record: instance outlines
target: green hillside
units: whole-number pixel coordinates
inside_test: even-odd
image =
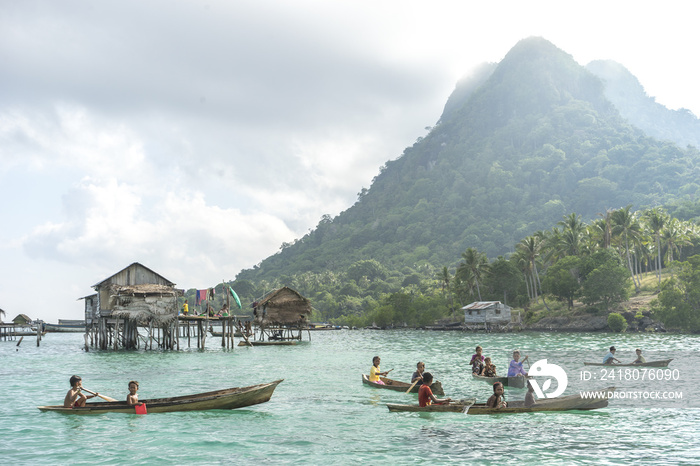
[[[472,78],[461,81],[445,105],[444,113],[431,132],[381,168],[369,189],[363,189],[354,205],[334,218],[324,217],[313,231],[261,262],[257,268],[242,271],[236,279],[255,281],[308,272],[343,271],[359,260],[374,259],[392,271],[425,263],[437,267],[454,265],[469,246],[494,257],[514,251],[515,244],[535,231],[548,228],[573,211],[590,220],[606,210],[632,204],[634,209],[662,205],[684,199],[695,200],[700,191],[699,151],[694,148],[682,148],[650,138],[624,120],[605,96],[603,82],[551,43],[538,37],[520,41],[498,65],[486,66]]]

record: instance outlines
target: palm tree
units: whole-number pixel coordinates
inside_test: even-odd
[[[579,215],[573,213],[563,218],[565,219],[557,223],[562,226],[561,239],[561,249],[564,255],[571,255],[578,256],[582,251],[582,238],[585,231],[585,226],[581,220]]]
[[[634,242],[638,240],[642,234],[641,227],[634,214],[630,210],[633,205],[629,205],[624,208],[613,211],[611,215],[612,229],[612,234],[621,237],[624,243],[625,250],[628,266],[632,276],[636,292],[639,293],[641,284],[641,279],[637,277],[633,268],[630,254],[630,240]]]
[[[661,233],[668,220],[668,214],[661,208],[656,207],[649,210],[645,211],[644,216],[647,222],[647,225],[655,240],[657,256],[657,263],[656,265],[659,288],[661,283]]]
[[[528,270],[532,279],[533,293],[533,297],[537,303],[538,301],[538,290],[541,289],[541,285],[537,269],[536,260],[539,256],[544,243],[544,232],[539,232],[533,236],[529,236],[519,242],[516,247],[521,253],[523,257],[529,264]]]
[[[469,285],[469,288],[476,288],[479,301],[482,300],[480,292],[479,282],[488,268],[488,261],[485,254],[479,252],[474,248],[469,248],[461,255],[464,260],[459,266],[457,271],[465,283]]]

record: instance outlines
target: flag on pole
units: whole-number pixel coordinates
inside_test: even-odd
[[[238,296],[232,288],[232,287],[229,286],[229,289],[231,294],[235,300],[240,309],[242,309],[242,306],[240,300]]]

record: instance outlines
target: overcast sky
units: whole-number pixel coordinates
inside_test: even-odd
[[[281,244],[296,239],[315,227],[323,214],[334,216],[352,205],[385,162],[396,158],[437,121],[455,83],[482,62],[498,62],[522,38],[541,35],[585,65],[593,59],[614,59],[629,69],[656,101],[674,109],[685,107],[700,115],[700,68],[696,63],[697,25],[693,2],[587,1],[498,2],[381,0],[269,1],[0,0],[0,252],[0,309],[7,311],[6,322],[21,313],[48,321],[83,318],[83,297],[93,292],[91,286],[138,261],[186,289],[211,287],[277,252]]]

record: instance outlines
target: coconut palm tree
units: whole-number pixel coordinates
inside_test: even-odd
[[[656,265],[659,288],[661,283],[661,267],[662,263],[661,258],[661,233],[668,221],[668,214],[661,208],[656,207],[644,212],[644,216],[649,230],[653,236],[656,245],[657,261]]]
[[[469,248],[461,255],[464,261],[458,267],[457,271],[464,282],[475,287],[480,302],[482,300],[480,292],[479,282],[488,268],[488,261],[485,254],[479,252],[474,248]]]
[[[635,287],[637,294],[640,290],[641,280],[635,273],[632,263],[630,253],[630,242],[636,242],[642,235],[641,227],[635,216],[631,211],[632,204],[623,208],[619,209],[612,212],[611,217],[612,228],[611,231],[614,236],[619,236],[624,244],[627,262]]]

